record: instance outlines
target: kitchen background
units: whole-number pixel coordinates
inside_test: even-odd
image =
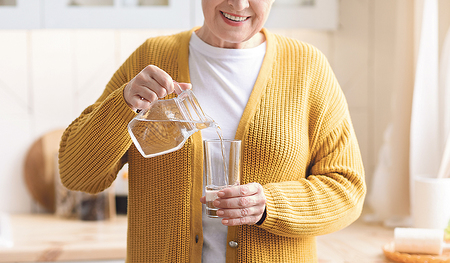
[[[83,16],[77,15],[73,18],[57,8],[59,0],[32,1],[40,4],[37,9],[31,6],[30,20],[15,22],[13,17],[2,15],[2,8],[25,1],[0,0],[0,29],[0,43],[0,211],[12,213],[45,212],[32,198],[24,181],[24,163],[27,152],[34,141],[48,132],[65,127],[100,95],[105,85],[114,72],[133,50],[149,37],[178,32],[199,24],[199,13],[195,10],[201,0],[179,1],[180,5],[174,7],[176,16],[157,8],[147,9],[145,17],[153,17],[152,23],[141,23],[138,16],[116,20],[115,25],[105,29],[102,18],[93,13]],[[327,56],[346,95],[364,159],[369,190],[377,165],[385,131],[392,120],[392,111],[396,106],[393,99],[395,89],[401,86],[413,89],[415,57],[417,46],[417,33],[420,29],[419,20],[413,0],[335,0],[338,5],[338,18],[334,25],[332,16],[321,17],[313,15],[313,24],[296,25],[296,20],[302,20],[302,14],[282,16],[282,11],[274,11],[271,16],[271,30],[315,45]],[[441,48],[450,23],[450,0],[439,0],[439,44]],[[404,162],[399,165],[405,168],[402,172],[408,173],[408,156],[404,156]],[[79,28],[63,29],[65,23],[78,25]],[[409,133],[404,134],[404,146],[408,147]],[[52,10],[60,14],[54,16],[54,20],[47,19]],[[92,26],[89,20],[97,17],[98,26]],[[290,1],[276,0],[280,7]],[[164,1],[153,1],[153,4],[168,4]],[[46,18],[36,15],[36,11],[45,14]],[[412,98],[405,95],[404,100],[409,103]],[[37,24],[26,25],[35,18]],[[407,123],[410,119],[400,120]]]

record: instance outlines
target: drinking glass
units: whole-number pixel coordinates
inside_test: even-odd
[[[217,212],[218,208],[214,207],[213,203],[217,196],[218,191],[225,188],[240,185],[241,141],[239,140],[216,139],[218,140],[204,140],[204,159],[206,183],[205,189],[206,203],[206,214],[212,218],[217,218]]]

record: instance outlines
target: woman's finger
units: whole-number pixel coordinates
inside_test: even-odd
[[[163,70],[158,67],[154,65],[149,65],[142,70],[140,74],[142,73],[144,75],[150,78],[152,83],[148,88],[153,91],[157,94],[159,98],[165,97],[167,95],[173,93],[175,89],[174,86],[173,80],[170,75]]]
[[[262,186],[258,183],[250,183],[248,184],[230,187],[223,189],[218,192],[218,197],[221,198],[229,198],[236,197],[253,195],[259,193],[261,193],[263,190]]]
[[[237,209],[219,209],[216,214],[220,217],[225,218],[240,218],[245,217],[262,215],[264,211],[265,207],[265,205],[260,205],[262,206],[257,206],[241,208]]]
[[[251,225],[255,224],[259,221],[260,217],[254,216],[248,216],[250,217],[234,218],[226,218],[222,219],[222,224],[226,226],[230,226],[247,225]]]
[[[174,84],[172,78],[166,72],[154,65],[149,65],[142,70],[128,83],[124,89],[124,98],[128,105],[133,109],[144,109],[148,108],[150,103],[158,99],[166,96],[174,91]]]
[[[192,84],[190,83],[181,83],[175,82],[175,91],[178,96],[182,91],[187,90],[193,89],[192,88]]]
[[[220,208],[228,209],[243,208],[266,204],[262,196],[256,195],[251,195],[253,196],[248,196],[229,198],[223,199],[225,198],[219,198],[214,201],[214,206]]]

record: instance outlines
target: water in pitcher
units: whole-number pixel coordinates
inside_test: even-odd
[[[190,136],[199,130],[211,127],[216,129],[220,140],[222,137],[222,133],[218,124],[203,112],[195,96],[191,90],[185,90],[175,98],[164,100],[157,100],[152,102],[149,109],[141,112],[129,123],[128,130],[133,141],[138,150],[144,157],[149,158],[179,150]]]
[[[132,127],[133,132],[130,133],[133,139],[138,142],[135,145],[144,157],[148,158],[164,154],[175,151],[181,148],[189,137],[195,132],[201,129],[217,126],[214,122],[196,122],[180,120],[153,120],[138,119],[133,120]]]

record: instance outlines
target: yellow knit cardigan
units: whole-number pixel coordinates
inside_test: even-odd
[[[359,217],[365,195],[364,170],[356,137],[352,125],[345,98],[325,57],[314,47],[296,40],[273,34],[263,29],[267,42],[267,50],[260,72],[236,133],[236,138],[243,141],[243,151],[241,183],[257,182],[263,185],[267,201],[267,216],[262,226],[248,225],[228,228],[227,242],[236,241],[237,247],[226,246],[227,262],[317,262],[315,237],[339,230],[347,226]],[[201,262],[202,238],[202,208],[199,200],[202,194],[203,167],[201,134],[197,133],[190,137],[183,148],[175,152],[152,158],[143,158],[132,143],[126,127],[136,114],[124,102],[123,91],[124,85],[149,64],[157,65],[179,82],[190,82],[188,64],[188,45],[193,29],[182,33],[149,39],[130,56],[113,76],[99,99],[84,111],[66,130],[60,143],[59,164],[62,183],[69,189],[97,193],[109,187],[115,179],[119,169],[128,161],[129,167],[129,180],[127,262]]]

